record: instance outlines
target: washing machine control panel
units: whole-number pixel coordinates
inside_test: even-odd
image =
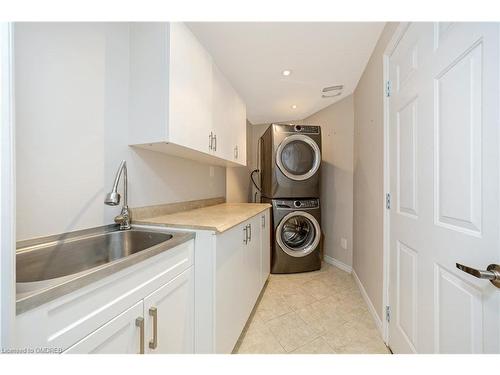
[[[287,209],[305,209],[318,208],[319,206],[319,200],[317,199],[302,199],[298,200],[279,200],[275,201],[275,204],[278,209],[280,208]]]
[[[314,199],[310,200],[295,200],[294,203],[294,207],[297,208],[315,208],[319,206],[319,204],[318,200]]]

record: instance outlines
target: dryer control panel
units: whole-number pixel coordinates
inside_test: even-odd
[[[274,124],[277,129],[282,132],[287,133],[293,133],[314,134],[320,134],[320,126],[307,125],[291,124]]]

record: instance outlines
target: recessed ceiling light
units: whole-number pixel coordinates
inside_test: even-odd
[[[291,104],[291,109],[296,109],[297,107],[297,105],[293,104],[292,106]]]
[[[293,71],[286,69],[288,70],[283,70],[282,73],[283,76],[289,76],[292,72]]]

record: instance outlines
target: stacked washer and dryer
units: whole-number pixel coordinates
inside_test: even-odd
[[[321,232],[320,223],[321,219],[319,195],[320,191],[321,143],[321,130],[320,126],[284,124],[272,124],[260,138],[261,201],[272,204],[273,234],[271,273],[293,273],[317,270],[321,268],[320,246],[321,240]]]

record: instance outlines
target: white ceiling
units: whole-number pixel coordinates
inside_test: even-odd
[[[198,22],[187,24],[201,42],[210,52],[219,68],[222,70],[247,104],[247,116],[250,122],[254,124],[302,119],[331,104],[347,96],[353,92],[381,33],[384,23],[374,22],[344,22],[312,23],[290,22],[286,23],[272,22]],[[323,87],[344,84],[343,95],[330,99],[321,98]],[[284,69],[292,69],[292,74],[286,78],[281,74]],[[292,109],[291,105],[296,105],[297,109]]]

